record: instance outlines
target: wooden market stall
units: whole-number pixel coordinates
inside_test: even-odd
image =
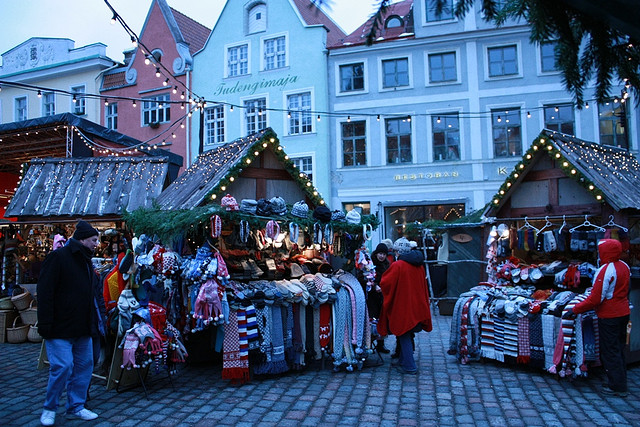
[[[632,305],[628,341],[629,361],[637,360],[640,353],[640,328],[634,326],[640,322],[640,204],[640,165],[632,153],[615,147],[604,146],[544,129],[530,146],[485,209],[484,218],[488,225],[485,229],[488,286],[473,289],[459,298],[454,312],[450,353],[457,354],[461,361],[482,357],[518,363],[536,363],[552,372],[570,376],[584,374],[589,364],[599,361],[592,345],[594,334],[580,336],[577,346],[581,360],[566,359],[559,365],[554,364],[554,340],[559,330],[562,297],[565,305],[589,287],[597,265],[597,240],[606,237],[620,240],[624,249],[623,258],[631,267],[630,301]],[[461,326],[467,321],[472,322],[478,331],[469,345],[460,346]],[[476,310],[476,296],[491,295],[492,303],[482,307],[472,321],[468,310]],[[591,317],[585,316],[578,327],[591,331]],[[526,340],[516,342],[522,335],[526,333]],[[543,326],[545,341],[541,339]]]

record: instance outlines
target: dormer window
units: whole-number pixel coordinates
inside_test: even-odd
[[[248,33],[250,34],[258,32],[266,31],[267,25],[266,4],[262,3],[256,4],[248,10]]]
[[[403,26],[403,22],[402,18],[396,15],[395,15],[388,18],[385,23],[385,28],[389,29],[392,28],[396,28],[401,27]]]

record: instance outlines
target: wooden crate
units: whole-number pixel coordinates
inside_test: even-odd
[[[16,310],[0,310],[0,343],[6,343],[6,331],[7,327],[12,325],[14,320],[20,313]]]

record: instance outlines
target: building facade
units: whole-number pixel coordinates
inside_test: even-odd
[[[545,128],[558,131],[591,141],[618,146],[637,152],[638,111],[628,99],[624,104],[614,99],[600,106],[592,99],[584,109],[577,109],[570,93],[565,90],[555,60],[553,43],[540,45],[529,43],[529,26],[512,21],[499,28],[484,21],[479,4],[462,19],[454,18],[452,0],[438,13],[432,0],[408,0],[390,6],[384,18],[384,26],[373,45],[365,46],[365,38],[371,26],[370,20],[338,44],[330,47],[328,66],[330,102],[334,116],[331,127],[332,206],[359,207],[367,213],[379,214],[382,224],[379,237],[398,238],[408,223],[433,219],[452,220],[484,207],[522,156],[532,140]],[[621,81],[617,93],[625,87]],[[595,97],[592,87],[588,93]]]
[[[100,93],[103,97],[101,105],[101,123],[105,126],[147,143],[147,147],[162,147],[184,158],[183,167],[189,167],[189,160],[195,156],[189,149],[189,101],[193,66],[193,54],[203,46],[211,30],[172,8],[163,0],[153,0],[149,10],[135,47],[125,53],[125,63],[104,72],[101,79]]]
[[[330,194],[329,165],[329,121],[325,113],[329,113],[327,69],[327,47],[345,37],[342,30],[308,0],[258,0],[246,2],[232,1],[227,2],[204,48],[194,56],[193,91],[208,102],[193,118],[191,152],[195,154],[271,126],[299,169],[311,177],[315,186],[325,198]]]
[[[85,94],[98,94],[99,82],[96,78],[103,71],[116,63],[106,56],[106,45],[98,43],[76,48],[73,40],[60,38],[42,38],[34,37],[2,54],[2,65],[0,69],[0,81],[11,82],[7,84],[0,83],[0,123],[18,122],[39,117],[71,112],[85,119],[100,123],[100,100],[94,97],[86,97]],[[38,88],[51,88],[51,91]]]

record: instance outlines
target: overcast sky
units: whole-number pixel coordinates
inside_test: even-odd
[[[131,48],[130,39],[119,24],[111,25],[110,20],[112,15],[104,0],[0,0],[0,55],[32,37],[51,37],[68,38],[75,41],[75,48],[100,41],[107,45],[107,55],[116,61],[122,61],[122,51]],[[370,16],[379,0],[324,0],[328,5],[324,8],[334,20],[347,34],[353,31]],[[209,28],[213,28],[226,0],[166,0],[170,6]],[[152,0],[109,0],[109,2],[129,26],[139,35]]]

